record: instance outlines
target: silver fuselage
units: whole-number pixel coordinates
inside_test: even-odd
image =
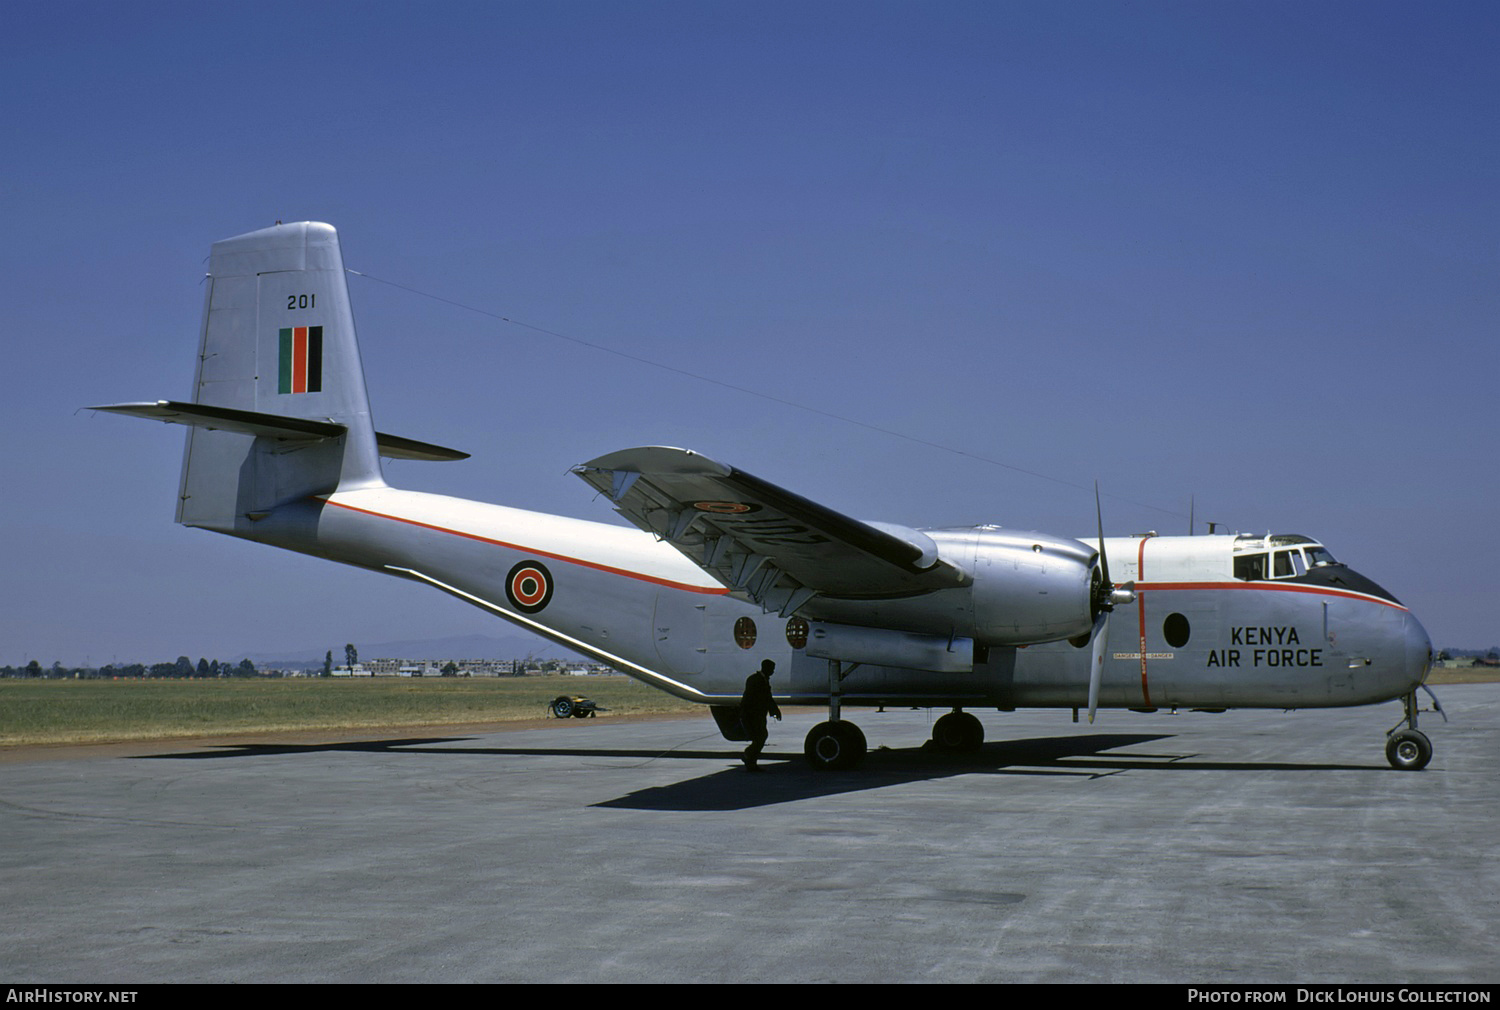
[[[680,697],[709,704],[737,703],[747,673],[767,658],[777,663],[776,695],[785,702],[822,703],[830,697],[830,661],[809,656],[798,622],[743,601],[667,544],[640,530],[377,486],[288,503],[255,521],[242,520],[223,532],[427,583]],[[1135,599],[1116,608],[1109,623],[1099,701],[1102,708],[1328,707],[1372,703],[1405,696],[1425,678],[1431,659],[1429,636],[1408,609],[1366,580],[1325,581],[1234,577],[1234,536],[1108,538],[1104,544],[1114,579],[1135,582]],[[859,663],[846,670],[839,689],[844,703],[1018,707],[1080,707],[1086,703],[1090,648],[1082,639],[1025,646],[986,645],[982,631],[963,669],[945,671]],[[820,601],[815,616],[833,622],[859,615],[872,625],[932,629],[932,616],[975,611],[973,585],[890,603]],[[928,531],[946,558],[967,569],[983,563],[983,542],[994,528]],[[517,571],[534,573],[541,581],[518,582]]]

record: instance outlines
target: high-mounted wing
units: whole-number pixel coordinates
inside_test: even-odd
[[[968,584],[969,576],[939,556],[935,542],[915,529],[857,521],[754,476],[687,450],[664,447],[643,447],[614,452],[573,468],[573,472],[612,500],[618,512],[636,526],[663,539],[739,595],[788,617],[817,596],[847,599],[877,599],[913,596]]]

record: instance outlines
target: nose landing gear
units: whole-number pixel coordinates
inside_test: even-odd
[[[1385,756],[1392,767],[1399,770],[1420,770],[1426,767],[1431,760],[1433,749],[1429,738],[1417,729],[1418,709],[1415,690],[1402,697],[1402,701],[1405,714],[1401,722],[1388,733]],[[1433,694],[1435,710],[1446,717]]]

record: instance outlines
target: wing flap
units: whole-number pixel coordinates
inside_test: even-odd
[[[787,617],[818,596],[851,599],[900,598],[968,584],[966,573],[937,556],[936,547],[919,531],[858,521],[746,472],[681,448],[643,447],[609,454],[573,468],[573,472],[613,501],[618,512],[636,526],[667,542],[739,595]]]

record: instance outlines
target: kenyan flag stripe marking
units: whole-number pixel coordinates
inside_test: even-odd
[[[322,392],[322,368],[323,326],[279,328],[278,369],[278,393]]]
[[[278,393],[285,394],[292,392],[291,368],[292,356],[292,330],[288,328],[280,328],[279,336]]]
[[[295,327],[293,333],[292,388],[294,393],[302,393],[307,391],[306,378],[307,327]]]
[[[322,359],[323,327],[319,326],[308,327],[307,358],[307,392],[322,392]]]

